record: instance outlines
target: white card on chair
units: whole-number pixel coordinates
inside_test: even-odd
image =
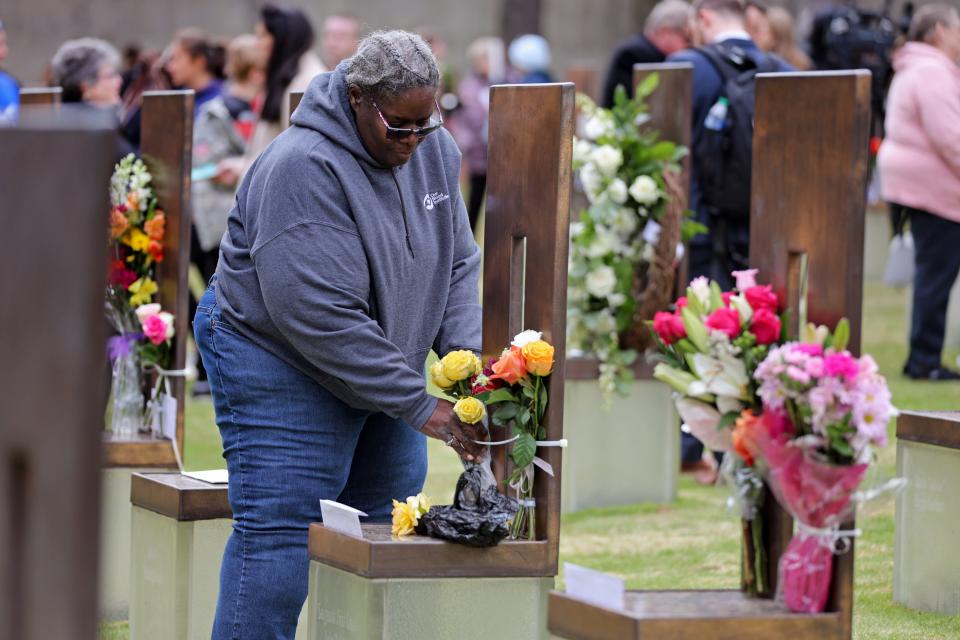
[[[211,484],[228,484],[228,471],[225,469],[217,469],[215,470],[211,470],[184,472],[182,475],[204,482]]]
[[[335,501],[321,499],[320,501],[323,523],[325,527],[331,529],[350,535],[361,538],[363,537],[359,519],[360,516],[367,517],[367,514],[354,508],[342,504]]]
[[[567,594],[575,598],[603,607],[615,610],[622,610],[625,606],[625,585],[624,580],[604,573],[569,563],[564,563],[564,576]]]

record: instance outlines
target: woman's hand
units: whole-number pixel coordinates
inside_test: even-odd
[[[476,444],[474,440],[482,440],[486,434],[482,424],[470,425],[464,424],[458,420],[453,412],[453,404],[444,400],[439,400],[433,414],[420,430],[427,436],[440,440],[452,448],[466,461],[480,461],[484,456],[486,447]]]
[[[222,186],[231,187],[236,185],[243,170],[244,159],[241,155],[237,157],[230,157],[222,159],[218,164],[217,169],[217,174],[211,179],[214,183]]]

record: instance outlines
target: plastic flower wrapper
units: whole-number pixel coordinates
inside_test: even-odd
[[[873,447],[886,445],[886,424],[896,414],[885,382],[870,355],[857,358],[845,350],[848,333],[846,321],[841,321],[835,334],[820,342],[789,343],[772,350],[755,372],[765,409],[757,428],[746,434],[743,446],[758,459],[768,485],[779,503],[797,520],[798,530],[779,563],[778,595],[793,612],[814,613],[823,611],[829,594],[834,554],[848,552],[858,532],[841,530],[842,524],[853,516],[859,499],[867,496],[857,494],[873,458]]]
[[[458,481],[452,505],[434,507],[420,517],[415,526],[416,533],[474,547],[487,547],[495,545],[510,535],[510,522],[514,519],[519,508],[518,501],[497,491],[497,483],[490,467],[490,456],[485,456],[482,463],[464,462],[464,470]]]

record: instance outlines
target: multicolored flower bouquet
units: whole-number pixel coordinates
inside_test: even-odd
[[[111,430],[115,438],[130,439],[152,422],[145,415],[146,402],[143,389],[142,368],[151,366],[164,369],[169,365],[174,327],[174,317],[153,300],[158,291],[155,266],[164,259],[163,241],[166,222],[165,214],[159,207],[151,185],[152,177],[143,162],[130,154],[116,166],[110,185],[111,205],[109,231],[111,260],[106,295],[107,316],[117,334],[108,340],[108,353],[112,366],[112,393]],[[160,406],[155,388],[151,402],[155,409]]]
[[[738,505],[743,525],[742,587],[750,595],[765,595],[769,590],[766,580],[766,558],[762,542],[762,521],[757,515],[764,498],[763,482],[752,468],[753,462],[742,455],[734,446],[734,425],[745,411],[760,412],[761,404],[753,377],[754,371],[771,347],[781,342],[784,324],[781,317],[781,303],[771,286],[757,284],[756,279],[757,269],[734,272],[736,287],[731,291],[722,291],[717,283],[702,277],[692,281],[684,296],[675,301],[675,311],[655,313],[652,327],[660,345],[659,363],[655,366],[654,377],[670,385],[676,391],[675,404],[678,412],[689,431],[712,450],[725,452],[733,449],[740,457],[727,457],[723,470],[735,490],[733,501]]]
[[[533,486],[534,466],[538,465],[552,473],[547,464],[536,457],[537,446],[543,444],[546,433],[543,422],[548,402],[548,380],[554,364],[554,347],[541,339],[541,332],[529,330],[517,335],[501,356],[484,367],[476,355],[468,351],[451,352],[429,368],[430,380],[455,402],[454,413],[465,424],[475,424],[489,416],[494,425],[511,427],[511,438],[502,442],[491,442],[488,446],[509,446],[514,469],[507,479],[509,486],[516,491],[521,507],[511,524],[511,537],[533,539],[535,532]]]
[[[870,355],[856,357],[846,350],[849,328],[844,319],[832,335],[824,328],[807,327],[803,342],[791,342],[772,349],[755,372],[764,413],[747,417],[737,425],[737,447],[755,459],[776,499],[798,522],[798,531],[779,562],[778,592],[792,612],[823,612],[829,592],[834,554],[848,551],[855,532],[839,530],[843,522],[852,515],[858,501],[853,499],[873,458],[873,448],[886,446],[886,430],[889,420],[897,414],[889,389]]]
[[[639,352],[652,345],[644,322],[669,302],[678,255],[678,243],[704,229],[686,215],[684,190],[670,177],[679,174],[679,164],[688,150],[670,141],[661,140],[659,133],[648,126],[649,116],[645,101],[658,85],[658,76],[653,74],[637,87],[634,98],[629,99],[621,86],[616,93],[614,107],[605,110],[581,93],[576,100],[585,123],[573,148],[573,166],[589,205],[571,225],[570,236],[567,342],[571,355],[580,352],[600,361],[600,386],[607,404],[615,392],[625,395],[633,378],[631,367]]]

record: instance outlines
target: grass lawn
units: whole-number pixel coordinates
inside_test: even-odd
[[[739,584],[739,523],[724,511],[726,492],[723,488],[701,487],[685,476],[680,482],[678,500],[670,505],[638,505],[584,511],[562,518],[561,558],[624,577],[629,588],[733,588]],[[856,575],[854,637],[865,640],[960,639],[960,618],[916,612],[893,604],[894,501],[888,498],[868,509],[857,521],[864,534],[856,544]],[[906,355],[906,292],[889,290],[879,284],[868,284],[865,290],[863,351],[873,354],[892,387],[895,404],[901,409],[956,409],[960,404],[960,383],[928,383],[907,381],[899,372]],[[187,403],[187,440],[184,463],[191,469],[206,469],[224,466],[210,402],[199,401]],[[460,467],[456,456],[439,442],[430,441],[430,470],[425,491],[438,502],[449,502]],[[891,477],[895,472],[894,424],[890,424],[891,445],[880,454],[880,469]],[[125,623],[103,628],[101,639],[127,638]],[[947,362],[953,362],[958,352],[946,353]]]

